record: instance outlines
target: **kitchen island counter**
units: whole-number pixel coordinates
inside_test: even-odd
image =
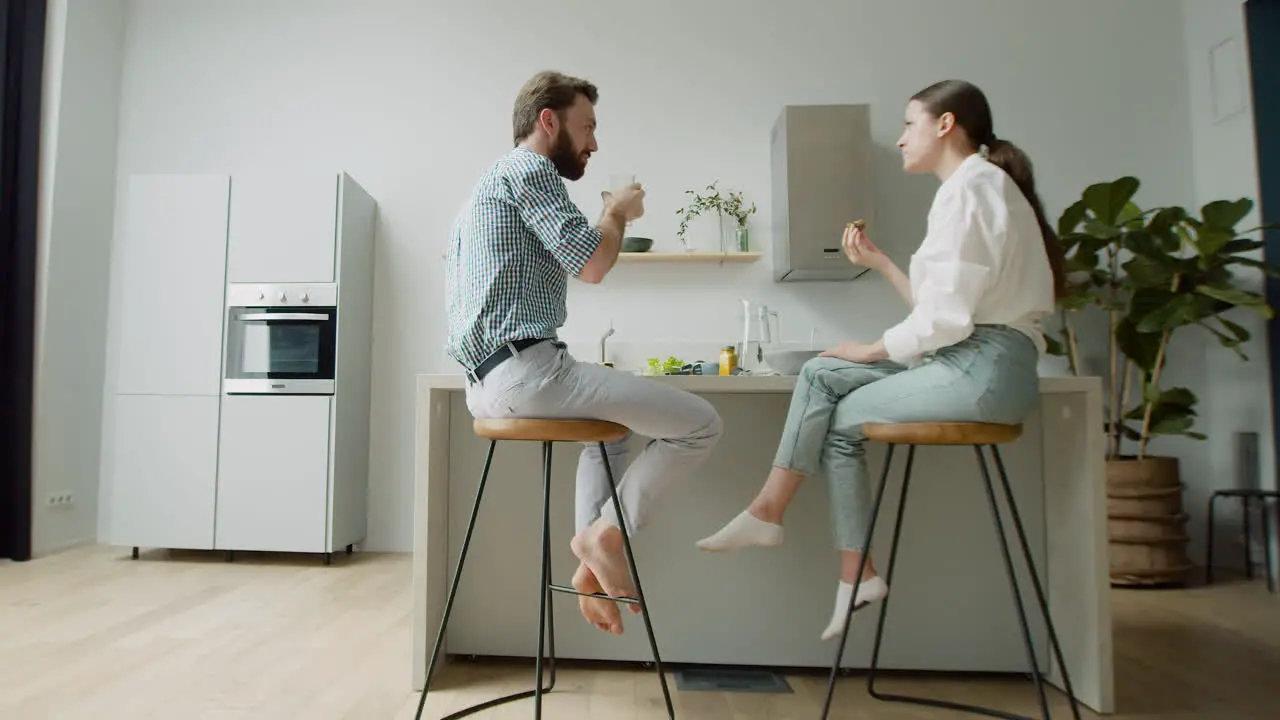
[[[829,667],[835,646],[817,638],[830,616],[840,559],[833,546],[823,478],[807,481],[785,518],[786,536],[782,546],[727,554],[700,553],[693,543],[722,526],[749,502],[768,471],[796,376],[656,376],[649,379],[702,395],[718,408],[726,430],[711,458],[689,481],[671,488],[651,525],[632,539],[664,662],[789,667]],[[884,669],[1026,672],[1026,656],[973,448],[939,447],[918,449],[880,665]],[[1112,639],[1106,525],[1101,381],[1097,378],[1042,377],[1040,403],[1019,440],[1001,448],[1046,591],[1075,691],[1080,701],[1101,714],[1113,711]],[[499,443],[446,643],[446,654],[533,657],[536,647],[541,452],[536,443]],[[413,687],[420,690],[488,446],[472,433],[463,375],[422,375],[417,377],[413,590]],[[585,624],[572,597],[555,595],[556,655],[561,658],[647,661],[649,652],[641,618],[624,612],[625,636],[610,636]],[[579,448],[560,443],[553,457],[553,576],[566,583],[577,563],[567,546],[573,530],[573,481]],[[872,551],[885,573],[906,454],[896,453]],[[855,618],[842,663],[849,668],[867,667],[880,605]],[[1053,685],[1061,685],[1016,544],[1014,553],[1041,665]],[[868,469],[877,479],[885,453],[883,445],[867,444]],[[632,458],[647,440],[635,437]]]

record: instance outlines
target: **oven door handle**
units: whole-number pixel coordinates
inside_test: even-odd
[[[238,319],[244,321],[274,321],[278,320],[323,321],[329,320],[330,316],[326,314],[312,313],[255,313],[241,315]]]

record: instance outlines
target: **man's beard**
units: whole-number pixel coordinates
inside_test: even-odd
[[[575,148],[573,141],[563,126],[559,132],[549,157],[561,176],[572,181],[578,180],[585,174],[586,162],[582,157],[582,153]]]

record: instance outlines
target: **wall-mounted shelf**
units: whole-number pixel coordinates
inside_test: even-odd
[[[740,263],[749,263],[758,261],[762,256],[762,252],[737,252],[733,253],[711,252],[621,252],[618,257],[618,263],[678,263],[682,262],[705,263],[725,262]]]

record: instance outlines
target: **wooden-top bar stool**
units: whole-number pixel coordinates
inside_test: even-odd
[[[473,428],[476,435],[490,441],[482,474],[437,636],[415,718],[421,718],[465,562],[495,450],[498,441],[518,441],[541,442],[543,452],[543,482],[542,535],[538,652],[535,664],[535,688],[490,700],[452,713],[440,720],[451,720],[512,701],[530,697],[534,697],[534,718],[541,718],[543,694],[551,692],[555,684],[554,626],[550,600],[552,591],[640,605],[655,667],[660,681],[669,718],[675,717],[672,701],[632,551],[622,505],[617,494],[616,484],[604,444],[625,438],[629,431],[625,426],[606,421],[586,420],[502,418],[474,420]],[[590,443],[598,445],[604,462],[614,504],[618,508],[619,522],[630,573],[636,588],[637,598],[613,598],[603,593],[585,594],[569,586],[553,584],[551,578],[550,508],[552,447],[555,442]],[[549,682],[544,688],[542,683],[544,649],[548,660]]]
[[[1034,562],[1014,496],[997,446],[1018,439],[1022,431],[1021,425],[940,422],[934,423],[867,424],[862,429],[868,440],[886,443],[888,447],[853,593],[855,598],[871,546],[876,520],[882,501],[895,446],[902,445],[909,447],[885,582],[892,588],[896,557],[916,446],[950,446],[973,445],[985,487],[1011,589],[1017,610],[1032,675],[1038,694],[1043,718],[1050,718],[1043,678],[1037,662],[1026,614],[993,485],[982,448],[987,445],[993,457],[1046,627],[1053,651],[1060,669],[1075,720],[1081,717],[1057,635],[1051,620],[1046,597]],[[988,708],[936,699],[883,693],[875,691],[875,673],[885,622],[893,591],[883,599],[867,681],[868,694],[879,700],[911,703],[1015,720],[1032,719]],[[831,669],[828,691],[822,717],[826,718],[831,704],[837,675],[847,638],[849,623],[856,608],[851,601],[843,634]]]

